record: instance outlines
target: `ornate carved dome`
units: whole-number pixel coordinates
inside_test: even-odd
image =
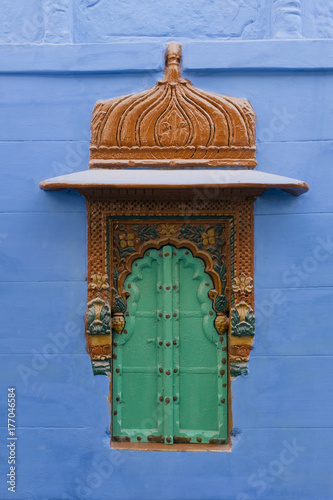
[[[248,100],[218,95],[195,88],[190,81],[181,77],[180,65],[181,59],[181,45],[175,42],[169,42],[166,56],[164,78],[153,87],[140,93],[97,102],[93,114],[91,128],[92,134],[90,167],[101,168],[112,168],[124,166],[145,165],[190,167],[195,166],[234,166],[255,167],[255,131],[256,115]]]

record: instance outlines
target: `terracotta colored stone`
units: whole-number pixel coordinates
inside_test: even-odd
[[[240,166],[255,167],[255,132],[256,116],[250,102],[244,99],[219,95],[195,88],[189,80],[182,78],[180,66],[181,60],[181,44],[170,41],[166,55],[164,78],[153,87],[142,92],[105,101],[100,101],[96,104],[93,114],[91,129],[92,134],[90,168],[112,168],[124,165],[144,165],[178,167],[207,165],[216,166]]]

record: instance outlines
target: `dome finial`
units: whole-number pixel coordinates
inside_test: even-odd
[[[97,103],[93,115],[91,129],[92,133],[90,167],[95,168],[118,168],[123,165],[143,167],[147,165],[153,165],[158,168],[178,166],[182,168],[197,166],[255,167],[256,163],[255,154],[255,128],[256,116],[248,100],[232,97],[227,97],[195,88],[189,81],[181,76],[181,44],[173,41],[165,45],[165,71],[164,78],[158,81],[155,86],[137,94],[132,94]]]
[[[182,47],[180,43],[174,41],[170,41],[172,42],[167,43],[167,49],[165,55],[164,81],[172,82],[173,81],[178,81],[181,77],[181,72],[180,65],[182,57],[181,52]]]

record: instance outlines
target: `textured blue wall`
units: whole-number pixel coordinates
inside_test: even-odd
[[[333,144],[333,0],[288,1],[284,0],[211,1],[65,0],[3,0],[0,6],[0,147],[2,196],[0,200],[1,350],[0,498],[22,500],[106,499],[143,500],[167,499],[210,500],[324,500],[333,498],[332,458],[333,362],[332,318],[333,234],[332,160]],[[298,199],[278,192],[269,192],[256,202],[256,303],[257,325],[255,347],[249,361],[249,375],[233,382],[233,412],[235,431],[232,453],[186,453],[116,452],[109,449],[108,378],[93,377],[90,360],[85,351],[84,326],[86,291],[86,216],[84,199],[72,192],[44,193],[38,187],[39,180],[87,168],[90,118],[95,101],[148,88],[162,75],[164,41],[175,38],[184,42],[184,73],[199,88],[250,99],[258,117],[258,169],[307,180],[312,191]],[[6,398],[8,386],[17,387],[17,495],[7,491]]]

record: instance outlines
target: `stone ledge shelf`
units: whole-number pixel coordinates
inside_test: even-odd
[[[109,43],[83,44],[0,44],[0,55],[1,61],[0,74],[8,73],[21,74],[107,74],[139,72],[159,72],[163,70],[164,50],[165,40],[152,41],[148,42],[136,39],[132,41],[122,41]],[[286,70],[305,71],[329,71],[333,69],[333,39],[287,39],[283,40],[228,40],[208,41],[198,40],[184,43],[185,71],[229,71],[233,70],[256,71]]]
[[[246,189],[261,194],[272,188],[279,189],[293,195],[298,196],[308,191],[309,187],[305,182],[295,179],[253,170],[205,169],[187,170],[125,169],[121,170],[92,169],[56,177],[41,182],[40,187],[45,190],[74,189],[79,191],[83,190],[100,188],[125,189],[161,189],[176,188],[180,189],[217,187],[223,189]]]

